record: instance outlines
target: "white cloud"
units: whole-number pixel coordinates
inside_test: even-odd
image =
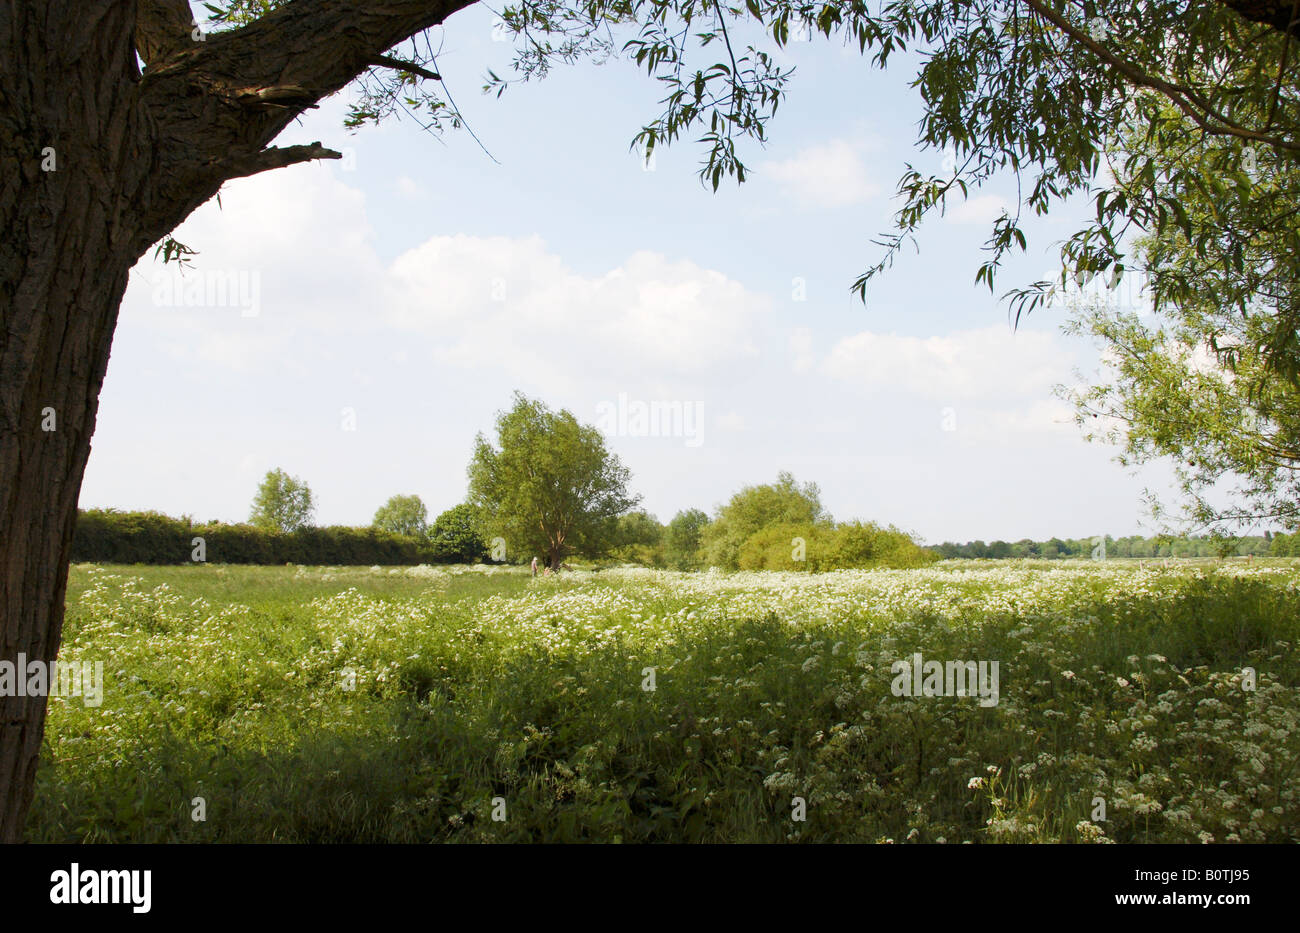
[[[216,201],[200,209],[175,235],[200,253],[176,288],[159,289],[175,272],[146,257],[134,271],[122,319],[145,328],[160,350],[175,359],[241,370],[293,365],[310,353],[304,342],[320,339],[359,354],[361,344],[387,332],[409,336],[383,354],[491,372],[487,377],[573,388],[601,373],[625,378],[649,371],[700,373],[757,354],[755,332],[771,302],[717,271],[650,251],[634,252],[612,269],[584,274],[574,271],[538,237],[436,236],[386,262],[377,254],[363,194],[323,168],[307,167],[233,182]],[[229,298],[186,300],[186,290],[202,296],[205,283],[230,280]]]
[[[204,361],[235,369],[254,368],[285,357],[304,325],[314,331],[338,333],[359,327],[357,309],[364,307],[383,269],[372,245],[373,235],[362,192],[338,180],[324,167],[302,167],[240,180],[226,186],[219,197],[200,208],[173,235],[196,252],[185,269],[156,260],[150,251],[133,268],[121,315],[123,326],[143,328],[166,354],[180,360]]]
[[[792,357],[792,368],[794,372],[806,372],[813,366],[815,359],[812,334],[811,330],[805,327],[796,327],[789,333],[789,346]]]
[[[740,413],[733,411],[728,411],[718,416],[715,420],[715,424],[718,429],[725,432],[738,432],[744,430],[745,422],[744,418]]]
[[[943,336],[915,337],[865,331],[838,341],[823,363],[823,371],[835,380],[868,393],[909,394],[953,404],[972,399],[1041,397],[1049,394],[1053,385],[1069,378],[1073,357],[1053,333],[1023,330],[1014,332],[1002,325],[983,329],[958,331]]]
[[[978,195],[956,203],[947,209],[943,218],[952,223],[964,225],[989,225],[1005,212],[1010,212],[1012,205],[1008,200],[998,195]]]
[[[845,140],[833,141],[800,149],[792,158],[761,165],[759,174],[768,176],[778,181],[790,197],[815,207],[834,207],[858,204],[878,195],[881,187],[874,181],[863,157],[866,145]]]
[[[1052,399],[1037,399],[1022,410],[994,410],[978,413],[966,421],[974,432],[999,436],[1033,434],[1056,434],[1074,438],[1078,436],[1079,430],[1074,420],[1074,412],[1071,406],[1061,401]]]
[[[402,175],[396,180],[395,185],[398,192],[405,197],[413,199],[423,199],[428,196],[428,192],[427,188],[418,182],[406,175]]]
[[[698,371],[756,354],[753,330],[771,302],[718,272],[648,251],[636,252],[616,268],[599,275],[583,275],[572,270],[538,238],[455,236],[434,238],[397,257],[380,284],[390,321],[404,329],[425,333],[436,340],[440,359],[466,366],[509,360],[512,370],[541,374],[555,369],[561,360],[588,368],[593,360],[608,366],[661,367],[681,371]]]
[[[381,254],[357,175],[308,166],[234,183],[177,234],[197,250],[196,269],[257,273],[258,314],[245,317],[238,307],[165,306],[153,300],[150,259],[136,270],[118,335],[85,502],[242,518],[258,474],[274,464],[308,475],[321,493],[324,521],[364,521],[394,489],[417,489],[433,503],[458,501],[472,437],[517,388],[590,421],[598,400],[613,398],[700,400],[708,416],[703,445],[687,448],[679,438],[615,438],[649,507],[666,517],[679,508],[722,501],[742,482],[769,480],[782,467],[840,490],[832,511],[927,525],[947,535],[1005,536],[1002,527],[1038,519],[1034,509],[976,520],[966,506],[1026,462],[1050,464],[1083,447],[1065,413],[1047,400],[1052,384],[1068,380],[1072,361],[1062,337],[999,325],[926,338],[867,332],[842,337],[843,319],[770,314],[772,299],[741,284],[766,270],[742,267],[744,279],[636,246],[672,240],[629,235],[599,260],[556,251],[538,236],[394,234],[382,221],[384,244],[412,244],[403,253]],[[871,191],[861,145],[833,144],[800,153],[782,182],[811,201],[846,203]],[[140,457],[162,423],[179,456],[162,462]],[[339,410],[355,406],[361,431],[340,433]],[[1054,467],[1037,471],[1045,490],[1062,485]],[[942,429],[941,411],[956,409],[956,431]],[[387,198],[401,178],[376,180]],[[1071,458],[1070,476],[1089,475]],[[955,514],[967,523],[949,532]]]

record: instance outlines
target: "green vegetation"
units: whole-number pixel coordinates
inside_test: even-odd
[[[477,510],[469,504],[462,503],[440,514],[429,531],[429,541],[435,552],[441,555],[446,563],[472,563],[484,560],[488,555],[487,547],[479,530],[479,518]]]
[[[306,483],[299,478],[290,476],[282,470],[277,468],[268,472],[258,490],[253,505],[249,523],[262,530],[289,533],[310,526],[314,512],[314,502],[312,492]]]
[[[1300,842],[1300,662],[1300,569],[1287,564],[1169,572],[1124,562],[955,564],[916,570],[728,574],[622,570],[533,578],[522,568],[274,568],[203,566],[144,568],[73,566],[62,659],[104,662],[104,705],[86,708],[79,698],[53,698],[28,838],[40,842],[839,841]],[[894,696],[892,665],[916,652],[927,658],[1000,662],[999,703],[983,707],[974,696]],[[196,796],[206,803],[206,821],[191,819]],[[505,821],[492,820],[494,799],[505,807]]]
[[[988,543],[981,540],[960,544],[948,542],[930,547],[944,558],[972,558],[989,559],[1028,558],[1050,559],[1069,558],[1222,558],[1234,556],[1247,557],[1300,557],[1300,534],[1289,535],[1267,532],[1263,535],[1243,536],[1180,536],[1170,535],[1113,537],[1109,535],[1080,539],[1053,538],[1043,541],[1024,539],[1015,542],[995,541]]]
[[[1149,293],[1156,314],[1144,320],[1136,300],[1119,309],[1100,301],[1080,303],[1069,329],[1096,338],[1105,362],[1092,386],[1066,391],[1089,435],[1120,446],[1120,463],[1140,464],[1166,457],[1176,468],[1184,511],[1196,528],[1235,532],[1277,524],[1291,531],[1300,529],[1300,386],[1300,221],[1294,206],[1300,194],[1300,146],[1263,145],[1261,139],[1206,132],[1172,104],[1151,95],[1143,122],[1126,123],[1108,152],[1116,204],[1155,206],[1135,227],[1134,251],[1151,277]],[[1181,80],[1208,81],[1231,90],[1233,120],[1266,114],[1269,126],[1277,128],[1279,102],[1295,107],[1294,93],[1282,94],[1283,73],[1294,74],[1288,66],[1268,77],[1259,70],[1274,48],[1267,38],[1263,47],[1194,66]]]
[[[189,518],[178,519],[153,512],[119,512],[111,509],[79,512],[71,553],[74,561],[168,564],[195,562],[270,564],[365,564],[398,565],[441,561],[439,553],[416,539],[389,534],[372,528],[330,527],[301,527],[289,533],[247,524],[195,523]]]
[[[610,554],[617,562],[638,564],[642,566],[663,567],[666,559],[665,546],[666,530],[654,516],[643,510],[638,510],[620,516],[614,534],[615,545]]]
[[[781,472],[774,484],[744,487],[719,509],[713,522],[690,529],[699,536],[701,556],[696,561],[725,569],[822,571],[860,567],[910,567],[924,565],[938,559],[938,555],[922,549],[912,537],[898,528],[860,522],[836,523],[820,503],[820,491],[816,483],[799,484],[789,472]]]
[[[427,508],[418,495],[394,495],[375,514],[372,525],[378,530],[393,534],[419,538],[427,537],[429,531]]]
[[[105,652],[132,701],[92,715],[56,703],[34,834],[41,838],[628,838],[1095,839],[1295,841],[1295,581],[1285,573],[1126,579],[1114,568],[1053,572],[1094,575],[1074,590],[1027,578],[942,580],[947,590],[917,594],[931,576],[802,575],[615,578],[616,585],[444,603],[430,596],[386,601],[347,590],[269,625],[244,603],[219,605],[105,578],[88,587],[69,621],[66,652]],[[522,0],[501,10],[504,30],[519,37],[512,76],[523,81],[587,56],[623,55],[658,83],[662,110],[635,138],[647,154],[686,135],[705,145],[701,180],[746,179],[741,147],[763,142],[794,70],[777,51],[802,31],[853,44],[873,68],[913,52],[921,147],[951,150],[953,169],[934,176],[910,166],[900,181],[901,206],[881,257],[855,284],[862,294],[931,215],[988,181],[1015,182],[1016,202],[994,222],[976,280],[990,287],[1008,254],[1027,249],[1026,220],[1083,193],[1094,198],[1096,220],[1063,242],[1060,283],[1145,266],[1170,331],[1140,330],[1127,320],[1091,332],[1139,349],[1095,406],[1122,420],[1129,458],[1185,455],[1184,490],[1202,523],[1272,520],[1297,529],[1294,391],[1300,371],[1297,198],[1300,100],[1295,91],[1296,4],[1275,0],[1203,3],[892,0],[883,4],[642,0],[572,4]],[[411,41],[412,62],[381,57],[465,3],[421,14],[410,5],[321,4],[318,18],[287,14],[194,48],[186,4],[148,5],[143,17],[77,17],[66,3],[43,11],[49,34],[19,45],[10,75],[49,74],[97,28],[109,39],[47,96],[70,104],[49,112],[75,150],[100,136],[75,89],[100,76],[105,100],[135,107],[123,149],[153,155],[147,185],[134,167],[82,173],[80,236],[45,237],[46,195],[6,188],[18,271],[4,281],[16,304],[7,342],[22,349],[4,371],[6,419],[33,432],[49,402],[38,383],[85,404],[60,409],[67,444],[4,459],[4,485],[16,491],[2,537],[16,570],[6,642],[35,652],[58,645],[65,544],[98,396],[126,274],[147,242],[170,260],[195,252],[165,235],[225,180],[337,153],[318,145],[263,149],[294,116],[364,75],[348,126],[416,110],[427,128],[464,125],[433,73],[435,43]],[[504,417],[500,451],[481,441],[470,477],[474,506],[516,550],[543,549],[554,568],[570,553],[602,554],[617,545],[627,476],[583,428],[521,399],[519,418]],[[698,533],[706,564],[723,567],[923,561],[891,528],[834,525],[794,482],[772,496],[747,490]],[[918,646],[1002,657],[1017,678],[1008,708],[902,704],[882,691],[877,665]],[[307,486],[275,470],[259,494],[249,534],[236,528],[212,546],[278,560],[277,547],[344,548],[346,533],[312,528]],[[113,261],[51,294],[31,280],[113,243]],[[207,11],[222,29],[261,21],[286,0],[216,0]],[[284,120],[230,120],[230,87],[274,93]],[[11,841],[32,764],[27,750],[1,777]],[[1244,479],[1243,501],[1223,514],[1202,496],[1225,473]],[[841,600],[823,614],[791,619],[799,588],[817,585]],[[624,695],[647,657],[671,674],[654,697]],[[211,793],[216,820],[188,824],[177,812],[194,793]],[[1055,293],[1050,280],[1012,292],[1017,318]],[[516,818],[496,826],[480,816],[488,794],[511,800]],[[1113,801],[1106,825],[1077,817],[1090,793]],[[727,603],[702,614],[686,604],[717,584]],[[362,686],[341,699],[339,661],[358,665]],[[806,827],[779,819],[794,796],[812,805]],[[9,725],[39,735],[39,704]],[[1261,686],[1246,692],[1240,665],[1259,665]],[[768,615],[736,611],[771,595]],[[1209,346],[1211,376],[1190,362]],[[171,94],[160,73],[195,93]]]
[[[780,524],[763,528],[746,539],[738,556],[738,567],[745,570],[792,570],[825,571],[856,568],[883,567],[899,568],[924,566],[939,559],[939,555],[921,547],[906,533],[892,526],[885,528],[872,523],[852,522],[837,524]]]
[[[79,511],[72,548],[73,561],[157,564],[177,564],[195,562],[278,565],[286,564],[395,565],[460,562],[479,558],[482,552],[481,541],[470,532],[457,536],[447,532],[427,539],[390,534],[371,527],[356,528],[344,526],[304,527],[288,533],[241,524],[196,523],[187,517],[179,519],[152,512],[119,512],[111,509]]]
[[[702,564],[701,552],[703,540],[703,530],[709,523],[709,516],[699,509],[689,509],[678,512],[665,530],[665,560],[668,567],[678,570],[689,570],[698,569]]]
[[[639,498],[627,492],[630,473],[605,447],[604,438],[595,427],[581,424],[566,410],[555,413],[541,403],[516,393],[513,409],[497,415],[497,447],[480,434],[468,472],[470,501],[478,509],[484,534],[505,540],[508,558],[527,561],[534,555],[544,555],[546,566],[555,571],[569,554],[601,555],[617,543],[618,519],[637,504]]]
[[[788,525],[810,526],[828,520],[820,501],[820,491],[815,483],[798,484],[791,473],[780,472],[776,483],[745,487],[731,497],[728,503],[720,507],[714,519],[702,532],[705,561],[707,565],[736,570],[740,564],[740,552],[750,538],[766,529]]]

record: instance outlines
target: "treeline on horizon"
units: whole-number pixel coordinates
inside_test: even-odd
[[[860,520],[838,521],[821,504],[819,487],[782,470],[774,482],[744,486],[709,514],[698,508],[681,510],[666,524],[638,506],[642,498],[628,489],[632,474],[607,447],[599,430],[516,391],[511,409],[498,413],[495,444],[480,432],[467,471],[467,498],[434,518],[418,495],[393,495],[378,509],[368,527],[314,525],[316,497],[306,481],[277,468],[268,471],[255,493],[248,521],[234,524],[109,509],[79,511],[72,547],[73,562],[175,564],[190,562],[281,565],[395,565],[479,563],[537,564],[545,572],[559,572],[570,559],[601,565],[629,564],[678,570],[770,570],[818,572],[844,569],[921,567],[942,559],[1193,558],[1241,556],[1300,556],[1300,534],[1236,537],[1171,535],[953,543],[925,546],[919,537],[895,526]]]
[[[249,523],[197,522],[186,516],[177,518],[154,511],[80,510],[71,552],[73,562],[179,564],[200,560],[230,564],[371,565],[408,566],[421,564],[528,563],[523,555],[508,555],[505,561],[491,561],[489,545],[477,530],[470,507],[463,504],[445,512],[421,534],[397,533],[373,526],[305,526],[289,531],[259,527]],[[700,510],[683,510],[666,526],[642,510],[621,517],[613,543],[605,552],[582,558],[670,569],[806,570],[815,571],[870,566],[922,566],[940,559],[1074,559],[1100,556],[1098,538],[945,543],[923,547],[903,532],[866,522],[801,521],[752,522],[753,527],[727,528],[723,523],[709,533],[714,521]],[[1226,540],[1205,536],[1105,537],[1105,558],[1300,557],[1300,534],[1269,533]]]
[[[578,541],[563,552],[574,559],[606,565],[627,564],[678,570],[785,570],[817,572],[842,569],[921,567],[945,558],[1003,559],[1136,558],[1259,556],[1300,556],[1300,535],[1272,534],[1236,538],[1176,536],[1000,541],[924,546],[917,537],[898,528],[860,520],[836,521],[822,505],[816,483],[798,483],[790,472],[780,472],[775,483],[744,486],[710,516],[700,509],[681,510],[666,525],[643,509],[636,509],[637,498],[622,496],[603,514],[589,516]],[[452,507],[430,521],[428,509],[418,495],[394,495],[377,510],[369,527],[314,525],[315,496],[306,482],[279,469],[268,471],[255,496],[247,523],[195,522],[189,515],[176,518],[155,511],[79,510],[72,548],[73,562],[179,564],[190,562],[278,565],[392,565],[494,563],[528,564],[535,557],[547,568],[546,538],[531,535],[528,521],[502,522],[505,509],[492,507],[492,496],[482,494]],[[514,511],[537,515],[535,503],[526,502]],[[535,405],[521,398],[520,407]]]
[[[80,510],[72,548],[72,562],[135,564],[180,564],[192,562],[275,565],[389,565],[498,563],[527,564],[528,554],[509,554],[502,560],[493,560],[488,542],[468,524],[438,535],[436,522],[426,534],[401,534],[369,526],[305,526],[285,531],[245,523],[197,522],[152,511],[123,512],[111,509]],[[922,566],[940,559],[899,530],[862,522],[778,522],[748,533],[721,522],[710,536],[706,530],[714,523],[699,510],[687,510],[666,526],[642,510],[621,517],[613,530],[610,547],[595,553],[575,555],[579,560],[683,570],[701,570],[713,566],[734,570],[773,569],[817,571],[876,566]]]
[[[177,518],[154,511],[120,511],[112,509],[79,510],[70,559],[74,562],[141,564],[181,564],[191,562],[279,565],[407,565],[479,562],[487,557],[487,551],[477,536],[432,535],[419,537],[389,532],[374,527],[330,526],[304,526],[288,530],[260,527],[249,523],[197,522],[188,517]]]
[[[466,501],[427,521],[427,509],[418,496],[394,496],[377,511],[371,526],[313,526],[314,497],[305,483],[276,469],[267,474],[248,523],[197,522],[187,515],[177,518],[153,511],[79,510],[72,548],[73,562],[168,564],[195,562],[282,565],[402,565],[492,562],[526,564],[538,554],[526,547],[514,548],[487,525],[481,511]],[[780,473],[776,483],[744,487],[711,517],[699,509],[682,510],[666,525],[644,510],[632,510],[611,519],[574,558],[585,561],[685,570],[789,570],[820,571],[869,567],[914,567],[934,563],[940,556],[898,528],[860,521],[837,522],[822,508],[816,483],[798,484],[789,473]]]
[[[201,522],[154,512],[122,512],[115,509],[81,509],[73,539],[73,560],[79,563],[128,564],[183,564],[198,560],[227,564],[379,565],[528,563],[523,556],[507,556],[507,561],[490,561],[489,545],[474,528],[467,504],[446,511],[424,534],[399,534],[372,526],[307,526],[289,531],[216,521]],[[669,569],[822,570],[884,565],[915,568],[939,559],[1027,559],[1058,560],[1100,556],[1098,538],[1051,538],[1046,541],[945,542],[921,548],[907,534],[867,522],[781,521],[749,531],[732,529],[732,534],[705,534],[712,521],[699,509],[686,509],[665,526],[643,511],[621,517],[615,545],[590,558]],[[1234,539],[1130,535],[1124,538],[1105,537],[1105,557],[1300,557],[1300,534],[1267,533]]]
[[[1099,537],[1076,539],[1051,538],[1045,541],[1022,539],[1015,542],[978,540],[962,544],[948,542],[928,546],[946,559],[968,558],[979,559],[1011,559],[1015,558],[1062,559],[1085,557],[1130,558],[1216,558],[1237,556],[1278,557],[1300,557],[1300,534],[1266,532],[1262,535],[1250,535],[1235,537],[1158,535],[1147,537],[1137,535],[1117,538],[1107,535],[1103,539]]]

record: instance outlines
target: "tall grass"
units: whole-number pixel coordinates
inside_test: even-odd
[[[543,579],[512,571],[454,573],[426,568],[73,567],[63,657],[104,661],[107,686],[102,707],[85,707],[79,698],[54,698],[28,836],[39,841],[406,842],[501,841],[920,841],[1300,841],[1296,764],[1300,759],[1299,573],[1293,568],[1163,570],[1115,564],[975,566],[962,562],[924,570],[717,574],[617,571]],[[891,664],[918,651],[928,659],[998,660],[1001,680],[999,705],[985,708],[972,697],[895,697]]]

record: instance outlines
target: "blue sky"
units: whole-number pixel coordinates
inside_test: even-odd
[[[1052,388],[1096,367],[1094,348],[1060,333],[1063,309],[1038,312],[1013,333],[1005,304],[973,281],[989,225],[1013,190],[993,185],[923,229],[920,255],[908,251],[861,303],[848,288],[879,255],[870,240],[890,226],[896,182],[907,162],[938,171],[944,156],[914,148],[920,106],[905,59],[880,74],[853,51],[824,41],[792,44],[783,55],[798,69],[765,147],[747,150],[752,180],[712,193],[695,178],[702,148],[688,141],[657,151],[651,171],[628,146],[640,126],[657,114],[658,85],[627,63],[579,64],[495,97],[479,93],[487,70],[508,71],[512,47],[493,38],[492,11],[473,7],[452,17],[442,34],[438,70],[494,161],[462,130],[434,138],[406,119],[351,134],[341,128],[345,94],[331,99],[277,140],[282,145],[317,140],[347,152],[344,162],[299,166],[230,184],[176,233],[200,255],[181,281],[149,255],[134,270],[117,332],[80,504],[241,521],[266,470],[281,466],[313,486],[320,523],[366,524],[390,494],[417,493],[434,514],[463,500],[471,445],[518,389],[595,424],[603,403],[674,402],[702,415],[695,437],[609,435],[608,444],[630,468],[645,507],[665,521],[684,507],[711,510],[743,485],[772,481],[780,469],[817,484],[832,515],[894,523],[933,541],[1132,533],[1141,530],[1143,488],[1167,489],[1169,470],[1158,466],[1133,474],[1112,462],[1113,450],[1085,442]],[[1074,230],[1086,204],[1034,222],[1029,254],[1006,265],[997,294],[1053,270],[1056,244]]]

